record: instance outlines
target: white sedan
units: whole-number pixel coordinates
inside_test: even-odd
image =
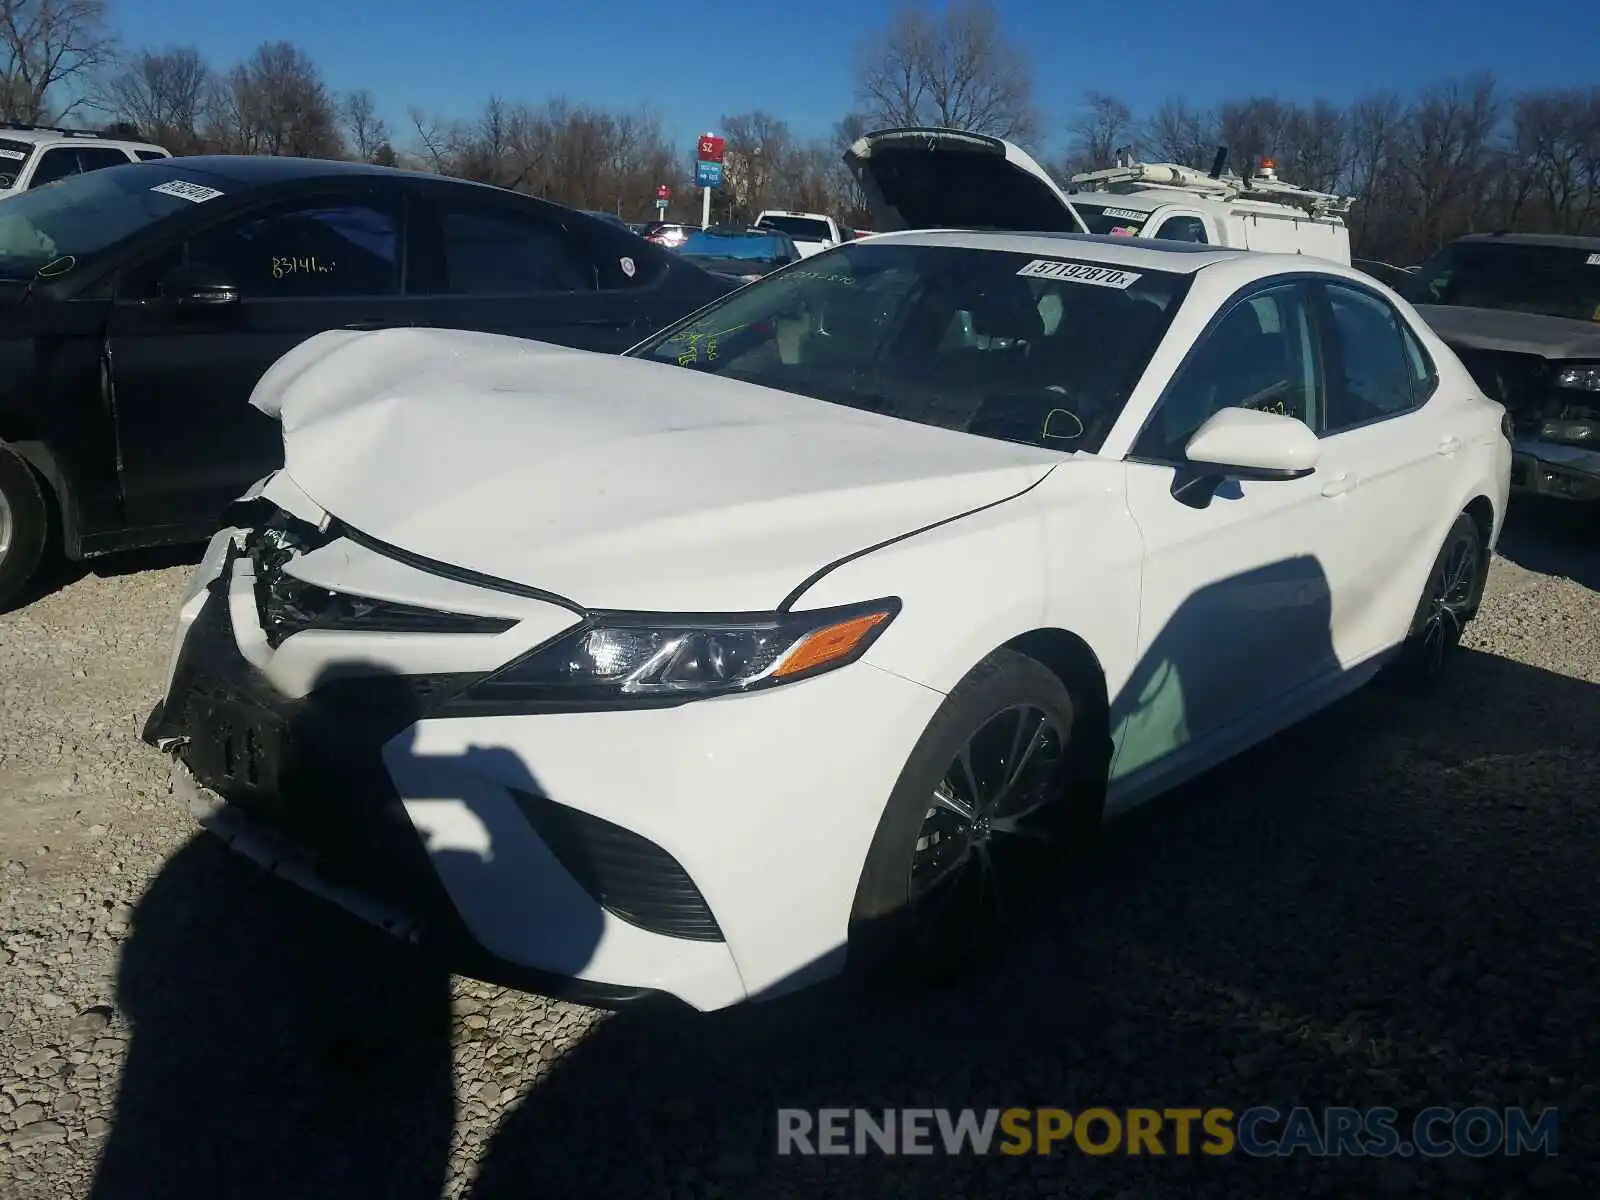
[[[175,754],[175,788],[239,850],[396,932],[434,945],[458,971],[603,1005],[663,994],[705,1011],[768,996],[841,970],[912,980],[961,968],[993,945],[1057,851],[1083,844],[1104,820],[1317,711],[1391,664],[1415,680],[1438,674],[1474,613],[1506,507],[1511,454],[1502,413],[1408,305],[1361,272],[1308,258],[1079,235],[900,232],[836,248],[743,288],[619,358],[447,329],[325,333],[292,351],[262,379],[252,403],[282,421],[287,463],[238,503],[210,547],[181,608],[168,688],[145,737]]]

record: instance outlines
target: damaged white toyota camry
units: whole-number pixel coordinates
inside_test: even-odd
[[[813,257],[726,297],[620,358],[447,329],[324,333],[287,355],[262,379],[251,403],[281,420],[287,463],[231,509],[183,600],[166,695],[145,737],[173,753],[175,789],[235,848],[483,979],[601,1004],[664,995],[705,1011],[780,992],[843,969],[899,978],[959,969],[996,944],[1056,850],[1082,844],[1106,817],[1203,770],[1355,689],[1390,661],[1425,679],[1440,670],[1475,610],[1506,505],[1510,456],[1503,416],[1405,302],[1357,271],[1307,258],[1074,235],[902,231]]]

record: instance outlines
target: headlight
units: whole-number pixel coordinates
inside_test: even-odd
[[[459,713],[550,708],[628,707],[678,703],[701,697],[752,691],[802,679],[842,667],[859,659],[898,613],[901,603],[893,598],[867,604],[798,613],[699,615],[594,612],[580,625],[475,684],[446,707]]]
[[[1593,391],[1600,391],[1600,365],[1566,367],[1557,373],[1554,383],[1557,388]]]

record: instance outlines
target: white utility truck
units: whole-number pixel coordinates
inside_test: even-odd
[[[1070,177],[1068,199],[1091,233],[1195,242],[1270,252],[1306,254],[1351,265],[1350,236],[1344,218],[1354,199],[1296,186],[1278,179],[1272,159],[1263,159],[1257,171],[1246,176],[1221,173],[1221,153],[1212,174],[1178,164],[1133,162],[1102,170]]]

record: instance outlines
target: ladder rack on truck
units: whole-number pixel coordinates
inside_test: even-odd
[[[1220,201],[1245,200],[1291,205],[1313,217],[1344,216],[1354,204],[1354,198],[1304,188],[1278,179],[1271,160],[1264,160],[1258,173],[1245,178],[1232,173],[1212,175],[1180,164],[1132,162],[1106,169],[1072,175],[1069,180],[1069,193],[1084,190],[1128,194],[1150,188],[1187,190]]]

